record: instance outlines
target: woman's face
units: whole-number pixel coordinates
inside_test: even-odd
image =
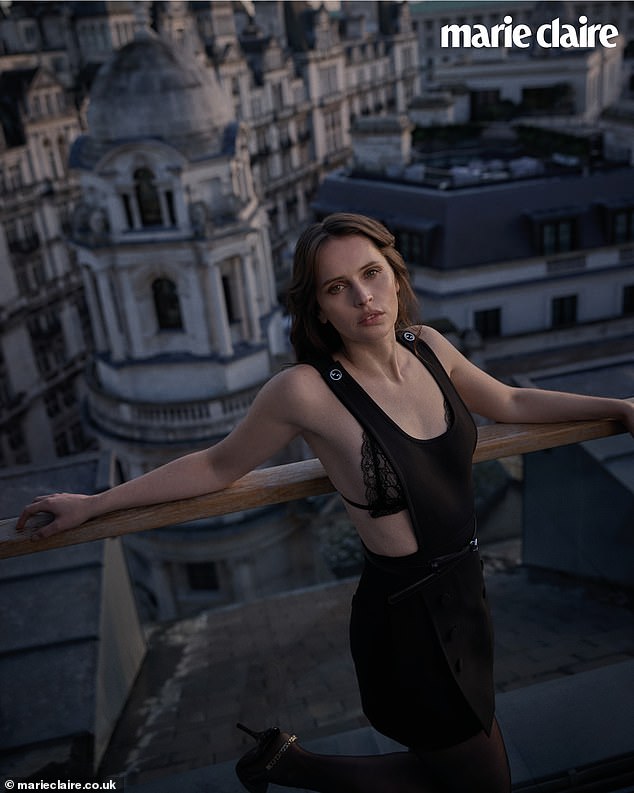
[[[317,300],[319,307],[319,321],[330,322],[339,333],[344,342],[370,342],[393,332],[398,314],[398,286],[391,266],[370,240],[362,235],[352,235],[328,240],[320,248],[316,277]]]

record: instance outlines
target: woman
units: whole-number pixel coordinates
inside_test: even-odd
[[[18,524],[21,529],[35,512],[51,512],[55,519],[37,532],[44,537],[113,510],[200,495],[225,487],[270,457],[300,434],[308,442],[343,499],[365,548],[366,564],[352,605],[351,644],[365,712],[373,726],[407,746],[410,751],[370,757],[336,757],[312,754],[302,749],[294,736],[273,728],[253,735],[258,743],[237,765],[237,774],[249,792],[265,793],[269,782],[330,793],[465,793],[503,793],[511,788],[504,744],[493,713],[491,631],[475,536],[471,467],[476,434],[470,411],[500,422],[543,422],[611,417],[620,420],[634,434],[634,404],[627,401],[508,387],[476,368],[439,334],[426,326],[412,326],[408,310],[415,303],[403,260],[394,247],[394,238],[378,221],[342,212],[306,229],[297,245],[289,303],[293,321],[291,338],[299,363],[277,374],[262,388],[245,419],[224,440],[206,450],[190,454],[109,491],[91,496],[60,494],[39,498],[24,510]]]

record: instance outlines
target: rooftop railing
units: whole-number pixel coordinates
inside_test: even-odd
[[[328,493],[335,490],[318,459],[302,461],[253,471],[222,491],[203,496],[113,512],[91,520],[79,527],[44,539],[32,541],[29,532],[15,532],[16,517],[0,521],[0,558],[7,558],[161,527],[198,519],[222,515]],[[615,435],[625,432],[624,426],[616,420],[603,420],[540,424],[493,424],[479,427],[474,462],[496,459]]]

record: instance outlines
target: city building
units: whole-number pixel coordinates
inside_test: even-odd
[[[3,172],[12,210],[2,209],[2,240],[10,250],[2,267],[4,311],[1,337],[2,445],[5,465],[80,451],[95,442],[115,452],[127,479],[188,450],[210,444],[230,431],[286,351],[278,296],[286,281],[294,238],[311,217],[310,202],[324,173],[350,157],[350,119],[377,112],[404,111],[418,84],[416,40],[406,4],[380,3],[368,25],[356,12],[336,16],[305,3],[257,2],[250,17],[241,5],[228,2],[30,3],[3,8],[1,21],[3,86],[13,102],[4,116]],[[144,617],[173,618],[205,603],[246,599],[316,577],[310,537],[277,513],[240,517],[179,529],[178,552],[169,529],[130,539],[135,581],[149,595],[143,601]],[[18,180],[18,164],[31,190],[28,199]]]
[[[184,451],[207,445],[228,432],[285,353],[278,295],[284,288],[293,240],[311,216],[341,209],[371,213],[392,227],[412,273],[425,318],[450,332],[474,359],[508,380],[527,370],[539,386],[579,388],[570,370],[555,375],[546,365],[582,361],[581,374],[600,388],[613,369],[605,354],[615,355],[630,384],[634,321],[634,204],[631,168],[598,161],[597,131],[613,160],[632,163],[631,114],[619,97],[624,42],[613,54],[591,52],[550,60],[499,53],[492,65],[437,52],[437,26],[446,19],[499,22],[499,3],[424,3],[397,3],[343,2],[337,14],[306,3],[257,1],[250,15],[240,3],[169,3],[119,2],[17,3],[0,9],[2,107],[0,242],[0,464],[3,470],[3,515],[9,517],[39,491],[111,487],[115,456],[123,477],[138,474]],[[212,605],[246,601],[320,580],[312,526],[338,526],[338,514],[314,515],[307,504],[203,521],[7,562],[0,567],[3,613],[2,678],[2,736],[15,777],[28,771],[72,778],[90,777],[98,765],[146,650],[140,621],[174,619]],[[618,525],[609,543],[596,543],[595,524],[605,522],[605,506],[581,500],[575,515],[554,517],[567,531],[580,509],[588,510],[574,546],[592,539],[593,568],[568,556],[569,546],[549,543],[547,506],[562,506],[551,475],[568,467],[574,494],[576,470],[590,471],[621,522],[632,514],[631,453],[625,462],[619,437],[601,446],[551,453],[528,463],[529,561],[583,575],[596,573],[626,584],[631,553],[620,555]],[[469,145],[454,160],[426,156],[411,139],[412,124],[449,126],[522,106],[529,99],[551,129],[572,123],[590,161],[560,150],[552,132],[550,161],[517,153],[522,127],[489,127],[488,151]],[[44,472],[24,463],[82,451],[97,441],[110,452],[58,462]],[[574,3],[574,13],[615,14],[615,3]],[[180,693],[168,680],[158,707],[164,716]],[[535,4],[521,1],[513,6],[516,20],[534,20]],[[618,25],[632,36],[631,3],[620,3]],[[192,658],[185,656],[178,673],[190,675]],[[156,731],[135,745],[155,747]],[[318,701],[322,725],[333,717]],[[430,90],[418,98],[421,76]],[[259,657],[250,672],[260,681]]]
[[[0,192],[2,199],[0,234],[0,465],[27,463],[83,451],[91,445],[78,416],[83,389],[83,371],[91,345],[90,324],[75,253],[65,243],[74,205],[79,195],[77,181],[68,171],[68,151],[81,130],[80,121],[60,80],[44,66],[3,69],[0,79],[2,136],[0,140]]]
[[[269,215],[273,261],[280,289],[285,285],[294,243],[302,226],[311,220],[309,205],[324,174],[347,161],[351,153],[349,128],[357,117],[372,114],[403,113],[420,88],[417,41],[407,3],[342,3],[341,13],[335,17],[324,8],[302,3],[264,0],[253,4],[253,17],[244,24],[244,15],[232,14],[230,2],[197,3],[194,10],[209,59],[233,96],[236,118],[247,123],[251,131],[249,141],[256,191]]]
[[[406,4],[384,3],[365,10],[371,18],[358,16],[354,3],[348,14],[335,18],[304,3],[257,2],[250,18],[242,5],[229,2],[161,3],[125,2],[19,2],[0,9],[0,62],[3,102],[0,114],[3,136],[0,148],[0,189],[4,201],[0,210],[0,397],[0,466],[80,452],[92,444],[81,424],[79,408],[83,393],[82,372],[92,345],[90,321],[74,247],[68,244],[73,217],[84,233],[100,234],[104,216],[87,211],[93,199],[84,197],[79,208],[78,177],[67,168],[70,145],[86,130],[90,88],[101,65],[145,26],[149,13],[163,41],[190,55],[208,82],[232,99],[223,111],[236,121],[243,164],[250,158],[250,176],[259,205],[266,212],[253,265],[273,261],[276,293],[285,287],[294,239],[311,217],[309,206],[323,174],[350,156],[349,123],[355,116],[379,112],[404,112],[419,83],[416,40]],[[227,271],[211,291],[220,305],[225,299],[224,290],[233,289],[230,320],[219,320],[215,335],[224,333],[223,352],[233,345],[225,325],[250,321],[252,335],[259,335],[256,303]],[[161,212],[183,224],[191,203],[171,204],[169,188],[157,192]],[[182,232],[160,232],[182,260],[192,248],[183,238]],[[116,204],[124,199],[111,196],[112,211],[136,213],[130,225],[141,224],[131,183],[128,208]],[[186,313],[185,321],[200,324],[195,332],[190,326],[191,354],[200,354],[202,328],[195,312]],[[198,229],[228,208],[209,206],[210,218],[201,217],[202,207],[193,208]],[[154,321],[152,300],[139,317],[140,324]],[[102,334],[103,317],[90,317],[97,335]],[[115,234],[122,235],[127,216],[115,220]],[[236,300],[252,301],[238,307]]]
[[[615,159],[634,164],[634,97],[631,92],[616,103],[603,112],[599,121],[599,127],[602,131],[604,148],[607,155]]]
[[[446,26],[469,26],[480,25],[489,30],[504,23],[504,18],[509,16],[513,26],[527,25],[534,35],[540,25],[550,23],[556,18],[563,24],[571,24],[579,28],[579,18],[585,16],[588,24],[610,24],[615,26],[629,53],[634,39],[634,4],[630,2],[598,2],[570,0],[555,0],[543,2],[536,0],[515,0],[511,5],[505,6],[496,0],[425,0],[410,3],[410,10],[418,40],[422,77],[425,85],[441,82],[445,75],[451,77],[451,72],[446,72],[445,68],[470,62],[477,74],[478,66],[485,63],[501,65],[506,62],[508,68],[513,69],[512,59],[526,52],[529,56],[538,55],[535,46],[524,48],[501,46],[493,48],[468,48],[442,46],[441,30]],[[495,86],[503,90],[507,71],[503,69],[499,72],[503,79]],[[559,79],[565,81],[567,76],[565,71],[560,69]],[[552,50],[541,54],[548,58],[553,58]],[[536,44],[534,36],[524,43]],[[525,72],[525,78],[530,80],[530,75]],[[558,53],[554,61],[559,62]]]
[[[353,167],[335,171],[324,179],[313,206],[319,217],[342,209],[367,213],[385,222],[395,233],[397,245],[409,266],[425,319],[460,333],[466,351],[490,370],[502,374],[522,370],[521,356],[545,356],[551,351],[570,356],[579,344],[588,346],[588,354],[605,355],[605,347],[630,349],[634,324],[634,199],[631,188],[634,177],[633,167],[602,161],[591,163],[592,150],[586,160],[562,153],[547,157],[528,156],[519,130],[497,142],[484,135],[482,140],[470,141],[470,148],[456,145],[428,154],[410,143],[411,124],[403,119],[365,119],[353,129],[355,157]]]
[[[574,122],[582,147],[597,149],[602,124],[607,146],[621,160],[634,148],[609,115],[621,86],[625,35],[613,52],[586,51],[554,58],[499,52],[464,66],[459,54],[434,53],[425,36],[435,38],[444,13],[439,4],[382,3],[345,2],[334,12],[315,4],[261,0],[251,6],[222,2],[19,3],[1,10],[4,145],[0,157],[7,201],[0,211],[2,310],[0,315],[1,465],[79,452],[97,442],[115,451],[126,478],[223,436],[245,412],[255,393],[285,353],[279,296],[286,286],[293,243],[314,212],[356,209],[377,215],[395,229],[426,314],[462,336],[465,351],[503,376],[517,369],[518,358],[601,339],[624,346],[632,327],[632,203],[627,170],[602,168],[582,174],[565,151],[557,152],[558,176],[543,172],[540,160],[510,155],[503,164],[469,155],[448,164],[419,157],[419,134],[411,145],[411,122],[433,129],[494,115],[497,107],[558,113],[540,124]],[[175,617],[203,603],[248,599],[316,576],[313,549],[305,537],[296,543],[293,520],[267,513],[190,527],[160,532],[130,539],[136,579],[147,593],[147,616]],[[523,1],[515,6],[516,19],[534,20],[553,9]],[[502,127],[510,152],[522,129],[512,125]],[[463,21],[477,21],[481,3],[467,5]]]
[[[135,38],[109,58],[92,85],[87,115],[88,131],[75,141],[69,162],[79,174],[82,198],[76,205],[71,239],[81,269],[95,336],[91,364],[87,372],[86,420],[102,447],[114,450],[127,480],[179,455],[218,442],[243,417],[259,387],[273,374],[276,359],[287,351],[271,258],[267,216],[254,191],[245,126],[235,120],[232,103],[210,69],[203,68],[185,46],[178,53],[172,44],[139,23]],[[180,616],[210,599],[220,602],[247,599],[273,587],[286,586],[307,569],[300,559],[302,543],[289,537],[297,526],[278,511],[275,515],[200,522],[193,526],[160,530],[128,539],[136,582],[152,594],[152,616],[164,619]]]
[[[624,129],[624,114],[620,109],[622,98],[632,87],[632,50],[634,39],[634,4],[627,2],[586,3],[570,2],[515,2],[507,8],[486,0],[475,2],[428,0],[411,4],[411,12],[418,38],[423,92],[411,105],[410,116],[420,125],[464,123],[470,121],[490,121],[529,117],[547,128],[575,130],[590,124],[614,138],[610,145],[616,157],[628,156],[632,148],[631,120],[628,129]],[[580,28],[580,19],[587,19],[587,25],[611,25],[618,33],[609,47],[600,46],[571,48],[538,46],[536,31],[557,19],[560,27],[566,23],[576,30]],[[468,31],[477,26],[490,31],[506,22],[511,26],[524,26],[532,34],[523,46],[505,46],[503,36],[496,47],[444,46],[441,30],[452,27],[458,44],[464,44]]]

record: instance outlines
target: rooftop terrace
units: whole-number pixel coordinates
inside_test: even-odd
[[[101,776],[126,777],[126,787],[149,793],[197,790],[225,793],[238,790],[232,764],[244,748],[232,725],[240,718],[259,725],[272,719],[299,733],[309,747],[326,751],[373,752],[390,750],[390,744],[368,728],[360,711],[352,670],[347,655],[346,628],[348,605],[354,581],[343,582],[204,613],[197,618],[160,627],[150,639],[150,651],[104,761]],[[631,591],[530,570],[509,562],[517,550],[493,548],[484,552],[489,568],[488,580],[496,625],[498,711],[509,749],[516,790],[634,791],[634,654]],[[70,532],[35,543],[15,532],[13,519],[0,522],[0,557],[7,558],[124,534],[208,515],[216,515],[332,491],[332,486],[316,460],[252,472],[226,491],[204,497],[110,514]],[[608,420],[545,425],[493,425],[480,427],[475,461],[494,459],[623,433],[620,423]]]

